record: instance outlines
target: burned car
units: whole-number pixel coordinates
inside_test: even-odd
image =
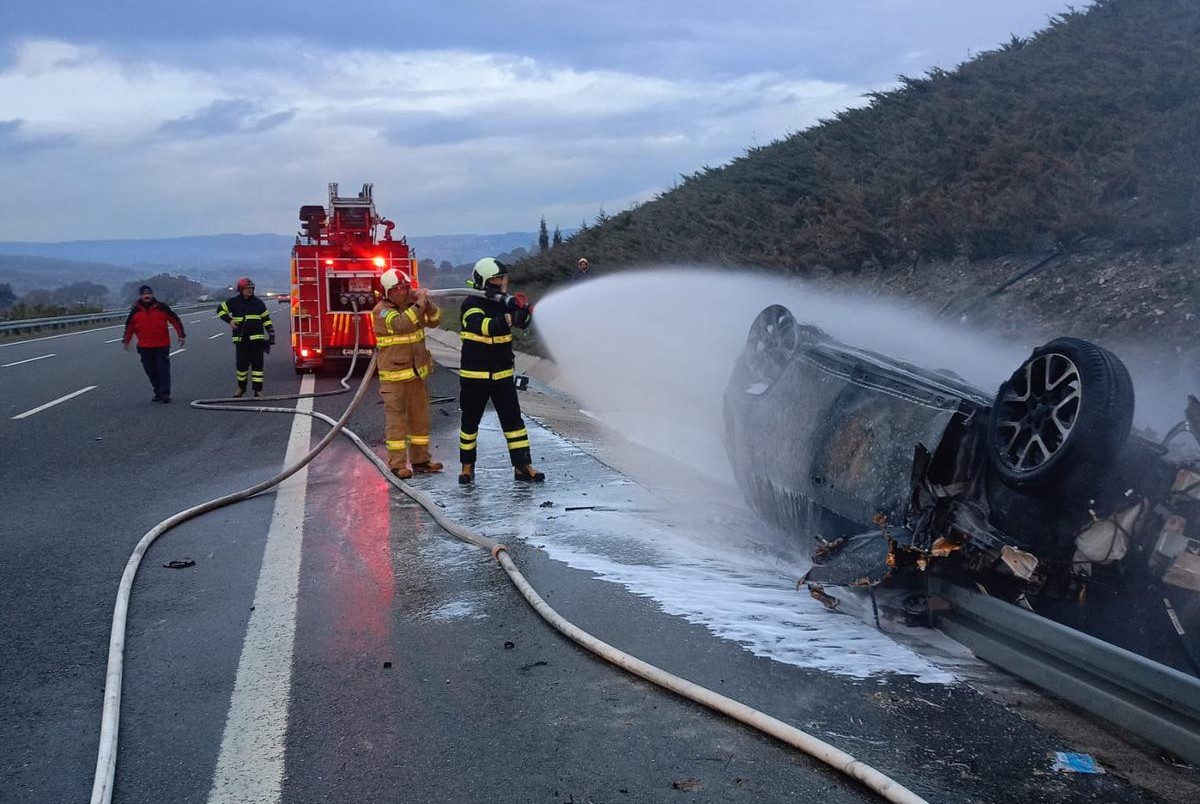
[[[1200,403],[1189,396],[1185,420],[1158,440],[1132,431],[1134,392],[1128,369],[1112,352],[1085,340],[1061,337],[1037,348],[992,395],[943,370],[934,371],[838,342],[818,328],[798,322],[786,308],[774,304],[757,315],[724,395],[725,445],[739,483],[750,506],[777,527],[812,539],[814,566],[805,579],[819,595],[820,587],[898,585],[920,590],[922,574],[929,571],[1069,621],[1072,610],[1103,612],[1096,622],[1149,616],[1169,622],[1195,658],[1195,633],[1184,635],[1186,622],[1200,623],[1200,460],[1172,446],[1184,432],[1200,437]]]

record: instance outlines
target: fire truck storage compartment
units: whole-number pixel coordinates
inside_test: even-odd
[[[326,298],[329,312],[353,312],[355,303],[359,311],[369,311],[375,306],[374,284],[377,280],[375,273],[365,271],[349,273],[326,273],[327,289]]]

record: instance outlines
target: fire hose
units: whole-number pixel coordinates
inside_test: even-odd
[[[154,541],[173,527],[202,514],[250,498],[286,480],[316,458],[339,434],[345,435],[376,466],[386,480],[425,509],[440,526],[455,537],[488,550],[533,609],[560,633],[603,659],[635,675],[721,713],[773,737],[854,778],[886,800],[898,804],[928,804],[921,797],[878,770],[814,736],[744,704],[651,665],[604,642],[563,618],[533,589],[512,560],[507,547],[448,518],[431,495],[396,478],[375,451],[345,425],[364,398],[379,356],[376,352],[344,413],[336,420],[319,412],[280,407],[238,405],[234,399],[200,399],[190,403],[196,409],[298,414],[303,413],[332,425],[328,433],[301,459],[278,474],[245,489],[213,499],[177,513],[154,526],[136,544],[120,580],[111,629],[101,725],[91,804],[111,804],[115,774],[127,614],[133,582],[144,555]],[[346,393],[357,360],[356,355],[338,390],[307,394],[260,397],[256,402],[306,398]],[[508,299],[501,294],[488,294],[471,289],[429,290],[430,297],[468,296]],[[359,342],[359,316],[355,316],[355,352]]]

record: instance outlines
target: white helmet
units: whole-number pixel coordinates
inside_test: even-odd
[[[400,285],[411,286],[411,277],[405,272],[395,269],[389,269],[382,274],[380,280],[385,293]]]
[[[479,260],[475,263],[472,275],[472,284],[477,290],[482,290],[489,279],[507,276],[508,268],[506,264],[492,257],[487,257]]]

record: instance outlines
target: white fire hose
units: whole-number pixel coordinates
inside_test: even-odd
[[[600,640],[561,617],[534,590],[511,559],[507,547],[450,520],[427,492],[406,484],[392,475],[386,463],[358,435],[343,426],[364,398],[377,361],[376,352],[344,413],[336,420],[318,412],[300,411],[292,408],[237,405],[233,399],[196,400],[190,405],[202,409],[296,414],[304,413],[332,425],[330,431],[300,460],[277,475],[245,489],[193,506],[158,523],[139,540],[127,563],[119,585],[111,629],[100,737],[91,804],[111,804],[115,774],[126,626],[130,594],[139,565],[150,545],[169,529],[199,515],[248,498],[277,485],[311,462],[339,433],[349,438],[379,470],[385,479],[424,508],[442,528],[454,536],[488,550],[532,607],[554,628],[584,648],[631,673],[717,711],[784,742],[864,784],[886,800],[898,804],[928,804],[922,798],[884,774],[814,736],[737,701],[655,667]],[[507,299],[472,289],[429,290],[430,297],[472,296]],[[353,373],[356,357],[342,383],[342,390],[305,395],[315,397],[349,392],[348,378]],[[257,401],[301,398],[297,395],[261,397]]]

